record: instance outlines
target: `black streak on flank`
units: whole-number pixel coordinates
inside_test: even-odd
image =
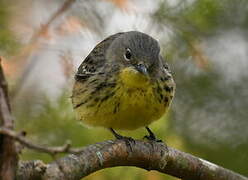
[[[162,90],[160,86],[158,84],[157,89],[157,93],[160,94],[161,94]]]
[[[112,88],[116,86],[116,83],[114,82],[109,83],[105,82],[100,83],[98,86],[97,85],[94,92],[91,93],[94,93],[101,90],[105,88],[109,88],[108,87]]]
[[[118,102],[115,106],[113,112],[114,114],[118,111],[120,106],[120,102]]]
[[[94,102],[97,102],[101,99],[97,97],[96,97],[94,100]]]
[[[88,89],[83,89],[77,92],[73,92],[75,93],[71,96],[74,96],[82,94],[86,92],[87,90]]]
[[[100,102],[97,107],[99,108],[103,102],[110,98],[111,97],[115,95],[115,91],[111,92],[110,94],[108,94],[102,98],[98,100],[100,101]]]
[[[83,74],[76,74],[75,76],[75,80],[82,82],[86,81],[90,76],[91,75]]]
[[[164,97],[163,94],[160,94],[160,100],[159,100],[161,104],[161,100],[162,101]]]
[[[164,98],[164,102],[167,104],[169,100],[168,101],[168,97],[165,96]]]
[[[101,103],[105,101],[111,97],[115,94],[115,90],[114,92],[112,92],[109,94],[108,94],[100,100],[101,102]]]
[[[89,82],[89,83],[93,83],[97,81],[99,79],[94,79]]]
[[[74,105],[74,109],[75,109],[88,102],[89,100],[90,99],[86,99],[86,100],[80,103],[75,106]]]

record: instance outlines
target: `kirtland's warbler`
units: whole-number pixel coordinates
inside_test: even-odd
[[[146,34],[135,31],[117,33],[110,36],[98,44],[89,54],[79,67],[75,77],[75,83],[73,89],[72,102],[78,118],[87,125],[109,128],[116,138],[121,139],[129,138],[116,133],[114,129],[132,130],[141,127],[146,127],[150,135],[145,137],[151,140],[156,140],[155,136],[148,127],[149,124],[159,119],[165,114],[169,107],[173,98],[175,90],[175,85],[171,73],[167,64],[160,55],[160,47],[157,41]]]

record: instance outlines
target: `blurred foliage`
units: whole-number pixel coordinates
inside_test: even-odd
[[[10,9],[8,8],[10,3],[6,0],[1,0],[0,3],[0,55],[10,54],[11,53],[15,52],[17,47],[18,47],[17,42],[14,37],[12,32],[9,29],[8,24],[8,20],[10,13]]]
[[[240,71],[236,66],[231,67],[230,62],[226,58],[222,61],[209,52],[209,42],[215,40],[214,45],[220,36],[226,35],[225,39],[229,38],[227,32],[238,29],[244,41],[248,41],[247,37],[248,19],[248,0],[223,0],[219,1],[213,0],[199,0],[189,1],[179,0],[172,3],[168,0],[154,1],[148,0],[156,5],[152,13],[147,13],[151,19],[153,27],[147,29],[158,29],[162,35],[160,42],[163,46],[163,54],[170,63],[177,85],[176,96],[169,114],[150,126],[156,135],[169,145],[203,158],[248,176],[248,169],[246,165],[248,158],[248,114],[247,110],[248,102],[247,80],[248,73],[242,71],[236,80],[230,80],[235,73]],[[45,90],[39,88],[40,81],[34,76],[34,84],[25,85],[25,91],[21,92],[17,97],[13,97],[12,105],[16,120],[16,129],[27,131],[27,138],[39,144],[53,146],[62,145],[69,139],[74,147],[83,146],[113,138],[111,134],[106,129],[98,128],[88,128],[83,126],[75,119],[70,100],[71,90],[71,76],[73,63],[69,62],[74,54],[69,52],[68,56],[60,56],[63,62],[58,63],[62,68],[63,74],[67,80],[60,93],[55,93],[52,98],[46,94]],[[79,31],[85,38],[89,35],[103,39],[107,33],[109,22],[114,11],[125,12],[128,8],[129,0],[115,0],[105,1],[96,0],[92,1],[78,1],[61,21],[57,21],[45,35],[38,40],[39,43],[52,42],[58,41],[58,36],[62,36],[60,44],[69,43],[67,35],[74,34],[77,38]],[[152,171],[148,172],[144,170],[132,167],[119,167],[99,171],[85,178],[89,180],[94,179],[132,179],[136,180],[140,179],[157,180],[164,179],[171,180],[175,178]],[[14,36],[9,29],[9,22],[11,13],[9,1],[0,0],[0,53],[7,54],[17,49]],[[22,160],[41,159],[48,162],[53,160],[49,155],[24,149],[21,156]],[[132,132],[120,131],[121,134],[141,139],[147,132],[142,128]],[[42,55],[42,50],[34,55],[33,59],[37,61],[39,56],[43,57],[42,61],[51,54]],[[40,64],[34,74],[30,73],[31,78],[35,74],[41,75],[40,71],[45,71]],[[235,56],[232,61],[235,65],[241,63]],[[35,1],[37,7],[41,6],[44,1]],[[52,52],[58,50],[53,46],[48,46]],[[224,52],[219,48],[219,54],[227,54],[231,52]],[[62,1],[54,1],[53,7]],[[165,33],[169,34],[167,39],[163,39]],[[42,80],[47,83],[49,75]],[[111,7],[112,11],[105,11]],[[134,11],[127,11],[130,15]],[[18,1],[20,5],[25,2]],[[34,31],[38,29],[35,25]],[[35,47],[36,52],[40,50]],[[22,91],[17,88],[17,92]]]
[[[245,175],[248,175],[248,168],[244,165],[248,158],[248,121],[247,123],[248,113],[246,109],[248,104],[247,97],[248,97],[246,81],[247,77],[245,72],[235,81],[230,81],[232,74],[227,67],[223,74],[220,66],[215,63],[219,60],[212,56],[206,57],[207,49],[203,48],[202,44],[212,38],[218,38],[218,36],[232,29],[239,29],[245,33],[247,29],[248,1],[242,0],[237,1],[225,0],[221,1],[209,0],[197,0],[190,4],[182,1],[174,8],[170,8],[165,1],[161,1],[160,5],[153,15],[153,18],[161,25],[169,26],[172,30],[173,34],[167,47],[166,55],[171,62],[177,86],[176,98],[173,103],[173,114],[170,129],[174,129],[176,133],[180,134],[184,140],[185,146],[191,153],[196,154],[203,158]],[[221,66],[228,66],[228,61]],[[240,71],[236,66],[236,71]]]

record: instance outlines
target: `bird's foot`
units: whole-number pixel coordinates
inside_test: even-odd
[[[131,152],[132,152],[132,144],[135,144],[135,140],[133,138],[125,136],[123,136],[114,131],[111,127],[110,130],[115,137],[115,138],[119,140],[123,140]]]
[[[149,134],[149,135],[144,136],[143,139],[147,139],[151,141],[160,142],[164,142],[161,140],[156,138],[155,134],[147,127],[145,127]]]

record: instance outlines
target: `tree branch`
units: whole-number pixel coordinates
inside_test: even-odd
[[[57,160],[48,165],[40,161],[31,161],[19,163],[19,167],[17,175],[17,179],[20,180],[38,179],[55,180],[77,180],[101,169],[119,166],[134,166],[149,170],[154,170],[187,180],[248,180],[248,178],[226,169],[191,155],[166,146],[166,145],[162,143],[150,142],[135,140],[135,143],[132,143],[132,152],[125,142],[120,140],[108,141],[98,143],[84,148],[80,154],[72,154]]]
[[[28,148],[53,155],[59,153],[74,153],[49,164],[46,164],[39,160],[23,162],[19,163],[19,168],[17,174],[17,179],[24,180],[35,179],[60,180],[64,180],[68,179],[73,180],[77,180],[90,174],[98,170],[110,167],[121,166],[134,166],[150,170],[155,170],[180,178],[194,180],[248,180],[248,178],[201,159],[166,146],[165,144],[161,143],[149,142],[136,140],[132,145],[132,151],[130,151],[130,147],[127,147],[125,142],[118,140],[99,143],[83,148],[71,148],[70,143],[66,143],[62,146],[54,147],[46,147],[34,144],[25,139],[22,135],[12,130],[5,128],[0,128],[0,134],[4,134],[17,141]]]
[[[12,180],[15,178],[15,174],[18,160],[18,158],[15,145],[13,139],[12,139],[8,136],[1,135],[0,138],[0,179],[8,180]],[[10,107],[8,95],[7,83],[5,79],[1,64],[1,57],[0,59],[0,126],[11,129],[13,128],[13,120],[10,113]]]
[[[21,144],[30,149],[33,149],[40,152],[47,153],[53,156],[54,155],[60,153],[78,153],[82,151],[82,148],[71,148],[71,146],[70,142],[66,142],[63,146],[51,147],[47,147],[35,144],[29,141],[25,138],[20,133],[16,133],[15,131],[5,128],[0,128],[0,134],[3,134],[8,136],[17,141]]]

